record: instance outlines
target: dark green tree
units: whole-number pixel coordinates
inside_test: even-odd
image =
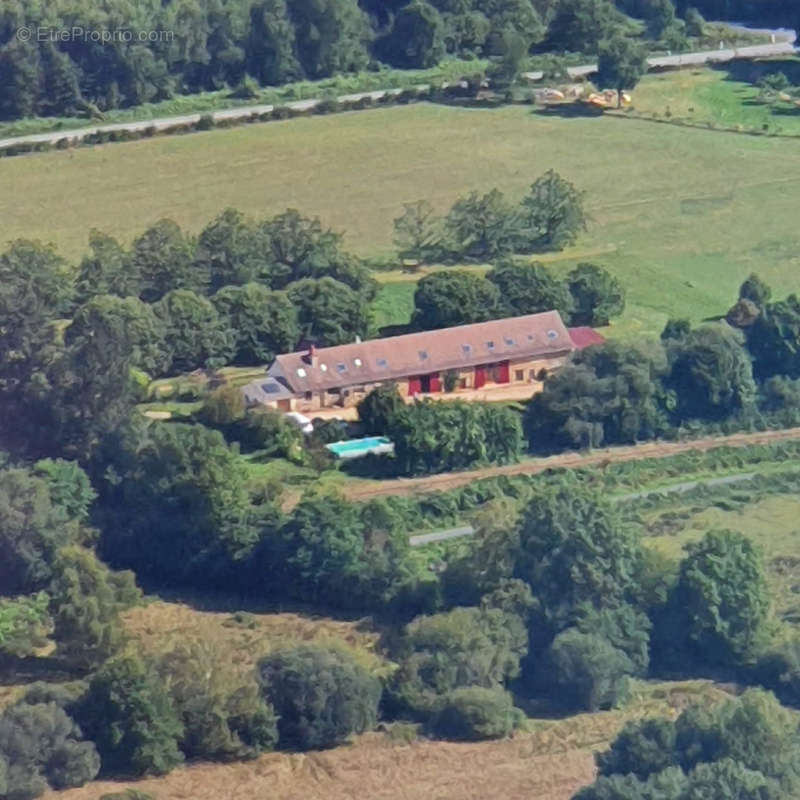
[[[263,85],[279,85],[302,77],[302,69],[298,61],[296,51],[295,29],[289,16],[286,0],[260,0],[249,6],[249,34],[245,43],[245,61],[248,73],[254,77]]]
[[[138,276],[141,285],[140,298],[146,302],[153,302],[160,299],[169,292],[176,290],[204,291],[208,278],[198,269],[194,259],[194,244],[186,238],[178,225],[171,220],[163,219],[148,229],[133,242],[130,264],[134,275]]]
[[[93,488],[88,475],[76,462],[59,459],[43,459],[33,464],[33,471],[36,476],[42,478],[46,481],[52,503],[61,509],[68,518],[84,523],[88,521],[90,508],[96,497],[96,493]]]
[[[0,598],[0,666],[8,659],[27,657],[34,654],[36,650],[47,645],[51,622],[48,612],[49,597],[43,592],[35,594],[9,598]]]
[[[607,38],[621,23],[624,18],[608,0],[558,0],[548,30],[547,42],[549,50],[554,50],[590,53],[596,53],[601,41]]]
[[[398,68],[428,68],[438,65],[445,53],[444,24],[440,14],[435,8],[422,0],[414,0],[399,11],[389,32],[376,42],[376,49],[382,60]]]
[[[671,720],[655,717],[626,723],[608,750],[597,754],[596,758],[599,775],[610,776],[616,774],[634,774],[639,780],[645,780],[651,775],[675,765],[675,725]]]
[[[444,613],[418,617],[406,626],[399,654],[400,667],[394,677],[393,697],[400,706],[423,716],[441,709],[452,691],[462,687],[477,686],[487,688],[498,688],[519,674],[520,660],[527,652],[528,639],[524,626],[509,625],[515,614],[495,608],[461,608]]]
[[[284,592],[299,599],[309,599],[315,602],[325,601],[339,605],[353,600],[358,593],[357,587],[364,574],[364,531],[356,506],[334,497],[319,496],[303,500],[294,510],[281,532],[285,550],[288,579]]]
[[[163,296],[154,306],[155,313],[162,322],[171,353],[169,372],[185,372],[200,368],[213,368],[222,366],[230,362],[235,351],[234,333],[212,303],[208,299],[188,290],[176,289]]]
[[[113,295],[121,297],[138,296],[141,291],[141,280],[134,267],[130,254],[113,237],[93,229],[89,235],[90,253],[85,256],[80,263],[76,283],[76,302],[83,304],[96,295]]]
[[[352,342],[358,337],[367,338],[371,325],[369,304],[362,295],[345,284],[331,277],[325,277],[317,279],[311,278],[301,280],[287,286],[288,297],[297,309],[300,331],[302,336],[328,346]]]
[[[507,260],[496,265],[486,276],[498,289],[502,304],[509,316],[518,316],[546,311],[557,310],[567,322],[571,319],[573,311],[573,301],[568,286],[543,265],[537,262],[520,264]]]
[[[515,727],[516,715],[511,696],[502,689],[471,686],[457,689],[449,694],[443,707],[432,720],[431,729],[436,736],[447,739],[473,741],[503,738],[509,736]]]
[[[264,697],[274,708],[278,716],[279,743],[281,747],[302,750],[326,748],[344,743],[351,735],[372,729],[376,723],[381,684],[344,649],[305,644],[296,647],[274,650],[260,662],[258,669]]]
[[[752,407],[755,401],[756,391],[751,361],[747,352],[741,344],[741,334],[723,323],[697,328],[680,340],[674,340],[668,351],[671,369],[665,383],[672,393],[671,404],[675,416],[678,420],[699,419],[721,419]]]
[[[745,281],[741,285],[739,291],[739,300],[744,299],[752,301],[760,308],[766,307],[771,297],[771,289],[757,274],[751,273]]]
[[[124,631],[118,613],[140,597],[131,572],[113,577],[108,569],[88,550],[73,546],[60,550],[53,568],[53,577],[49,587],[51,612],[54,626],[53,636],[57,644],[57,654],[66,662],[80,669],[90,669],[98,666],[118,652],[124,641]]]
[[[243,286],[227,286],[212,296],[211,300],[226,327],[232,330],[235,340],[234,364],[253,365],[271,363],[277,355],[293,351],[300,337],[296,310],[285,293],[272,291],[257,283],[249,283]]]
[[[368,18],[358,5],[348,0],[288,0],[289,13],[295,28],[297,56],[308,78],[320,78],[343,72],[354,72],[364,69],[370,61],[367,47],[371,34]]]
[[[473,192],[455,202],[444,221],[449,243],[456,255],[464,258],[480,260],[494,258],[498,256],[515,252],[518,248],[521,232],[521,225],[518,211],[499,190],[495,189],[483,195]]]
[[[163,683],[152,669],[136,656],[126,655],[108,662],[92,677],[87,694],[79,703],[75,713],[83,731],[95,744],[100,755],[104,774],[165,775],[184,760],[178,746],[183,734],[183,726]]]
[[[656,632],[660,638],[660,652],[668,652],[680,644],[682,635],[687,650],[697,662],[715,665],[732,666],[749,662],[763,650],[768,638],[770,599],[762,557],[748,538],[734,531],[710,531],[700,542],[687,546],[687,555],[681,565],[679,577],[668,604],[667,617],[661,626],[656,621]]]
[[[183,753],[189,758],[223,761],[255,757],[262,752],[272,749],[277,741],[277,721],[274,711],[262,698],[255,680],[244,678],[223,652],[209,643],[198,640],[189,640],[177,644],[158,661],[156,670],[164,684],[181,719],[184,732],[179,744]]]
[[[98,456],[99,517],[102,528],[101,548],[107,560],[114,566],[134,569],[140,577],[169,579],[173,582],[202,576],[206,584],[212,583],[232,563],[246,556],[257,540],[261,509],[252,505],[247,487],[247,472],[239,456],[227,446],[221,434],[199,425],[181,424],[157,425],[142,429],[135,427],[107,440]]]
[[[538,624],[554,634],[575,623],[586,611],[587,606],[600,610],[617,608],[634,596],[638,585],[637,578],[641,563],[641,545],[634,533],[622,521],[617,510],[601,494],[567,483],[541,489],[534,493],[522,517],[514,576],[527,582],[540,604]]]
[[[624,653],[614,647],[603,637],[590,633],[582,633],[573,627],[556,636],[546,654],[545,685],[549,696],[568,709],[591,711],[610,708],[624,696],[628,677],[632,671],[631,663]]]
[[[433,206],[427,200],[420,200],[413,203],[404,203],[404,213],[394,220],[394,240],[401,258],[417,260],[421,262],[431,262],[444,255],[443,239],[444,235],[443,219],[435,213]]]
[[[612,88],[618,92],[618,108],[621,104],[623,90],[633,90],[647,70],[646,49],[638,42],[622,34],[617,34],[600,42],[598,49],[598,70],[596,80],[600,86]],[[670,0],[663,0],[667,2],[671,6]]]
[[[658,344],[633,346],[607,342],[575,353],[567,364],[545,381],[542,392],[534,396],[525,417],[525,430],[532,448],[546,451],[559,448],[592,447],[613,443],[630,443],[654,437],[667,428],[664,391],[661,382],[667,367],[665,353]]]
[[[52,504],[46,480],[33,476],[28,470],[18,469],[0,469],[0,594],[11,595],[33,592],[45,587],[51,576],[53,563],[58,549],[75,541],[80,533],[77,523]]]
[[[644,18],[646,24],[647,34],[650,38],[658,40],[670,29],[675,27],[677,22],[676,17],[675,6],[671,0],[648,0],[643,4]]]
[[[53,703],[20,703],[7,708],[0,716],[0,766],[0,789],[3,797],[12,800],[37,797],[49,788],[58,790],[81,786],[97,776],[100,766],[100,759],[93,742],[84,741],[79,729],[63,710]]]
[[[396,384],[390,382],[381,384],[364,397],[359,403],[357,407],[359,419],[367,434],[383,434],[392,426],[392,421],[398,413],[402,413],[406,406],[397,388]]]
[[[567,282],[574,306],[570,321],[576,325],[604,326],[609,324],[611,318],[621,315],[625,307],[625,292],[620,282],[605,269],[586,262],[577,265],[567,276]]]
[[[267,239],[258,227],[240,212],[232,208],[226,209],[205,227],[198,237],[195,259],[199,272],[209,275],[209,290],[215,292],[227,286],[247,284],[269,274],[268,269]]]
[[[551,169],[535,181],[522,201],[521,214],[523,232],[522,250],[529,252],[541,250],[560,250],[574,242],[580,232],[586,228],[587,216],[584,207],[584,194],[570,182]]]
[[[774,375],[783,375],[793,378],[800,377],[800,299],[793,294],[784,300],[767,304],[746,331],[748,348],[752,356],[755,375],[762,380]]]
[[[487,279],[469,272],[457,270],[448,270],[428,275],[419,281],[414,296],[414,311],[411,324],[416,330],[429,330],[489,320],[497,317],[501,298],[497,287]]]

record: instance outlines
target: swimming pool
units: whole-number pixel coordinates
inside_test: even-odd
[[[363,438],[337,442],[326,445],[327,449],[333,453],[336,457],[343,459],[354,458],[364,456],[370,453],[379,454],[385,454],[394,452],[394,445],[389,438],[381,436],[375,436]]]

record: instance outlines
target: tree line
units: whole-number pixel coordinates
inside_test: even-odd
[[[78,0],[58,5],[10,0],[0,10],[0,76],[6,89],[0,102],[0,118],[15,119],[37,115],[99,115],[105,110],[164,100],[175,96],[230,87],[235,97],[253,96],[254,85],[275,86],[303,79],[316,79],[389,65],[401,68],[429,67],[448,57],[496,59],[502,73],[509,58],[516,63],[536,50],[596,53],[600,42],[616,34],[638,36],[640,28],[627,15],[644,18],[646,37],[667,40],[686,26],[669,0],[516,0],[389,0],[227,0],[173,0],[163,3],[152,0],[134,7],[122,0],[108,0],[100,6]],[[47,32],[71,32],[76,26],[87,33],[52,37]],[[129,33],[99,42],[97,34]],[[692,17],[683,3],[680,11],[691,27]],[[30,37],[16,35],[21,28],[30,32]]]
[[[331,346],[375,335],[370,306],[378,287],[366,263],[342,249],[342,236],[294,210],[256,221],[227,208],[195,237],[185,234],[176,223],[165,219],[154,224],[125,247],[114,238],[93,230],[89,238],[89,251],[74,269],[51,246],[25,240],[13,241],[0,257],[0,314],[9,324],[0,330],[0,395],[11,411],[0,424],[0,444],[12,450],[26,446],[33,453],[52,454],[51,440],[65,441],[65,453],[85,454],[101,429],[113,429],[113,420],[124,417],[134,400],[144,399],[151,378],[228,365],[262,365],[308,341]],[[542,246],[554,246],[572,234],[583,213],[579,192],[553,172],[536,181],[524,202],[529,221],[539,217],[535,237],[541,240],[543,230],[557,231]],[[479,206],[458,214],[465,230],[484,214]],[[414,324],[429,327],[423,313]]]
[[[569,363],[546,381],[542,392],[532,399],[526,417],[526,430],[531,448],[545,451],[623,443],[672,435],[678,430],[736,430],[762,424],[795,424],[799,372],[796,357],[800,304],[794,294],[781,301],[770,302],[770,289],[754,274],[742,284],[739,301],[729,311],[726,320],[693,328],[686,320],[669,320],[659,340],[623,345],[611,342],[575,353]]]

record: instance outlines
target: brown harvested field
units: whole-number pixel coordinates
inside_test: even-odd
[[[134,784],[96,782],[78,789],[44,795],[43,800],[96,800],[105,792],[120,791],[128,786],[153,794],[155,800],[354,800],[486,800],[493,797],[508,800],[568,800],[577,789],[593,779],[593,759],[589,750],[574,750],[552,755],[535,755],[529,737],[490,743],[462,744],[439,742],[418,742],[407,745],[393,745],[378,733],[362,738],[357,746],[304,755],[268,754],[253,762],[227,765],[199,765],[177,770],[162,779],[145,780]]]
[[[251,670],[262,656],[275,647],[300,641],[335,641],[349,646],[368,667],[377,672],[381,672],[387,662],[376,652],[378,634],[365,623],[335,620],[328,617],[303,615],[291,612],[265,613],[202,611],[180,603],[158,600],[130,610],[124,614],[125,625],[137,649],[146,654],[157,655],[188,639],[200,640],[207,645],[213,645],[215,652],[224,653],[240,671]]]
[[[270,753],[252,762],[222,765],[200,764],[181,768],[162,778],[131,783],[99,781],[77,789],[44,794],[43,800],[97,800],[102,794],[132,787],[152,794],[155,800],[421,800],[569,800],[577,789],[592,781],[594,773],[593,751],[603,748],[627,719],[648,714],[674,714],[692,700],[712,702],[723,696],[723,692],[701,681],[684,684],[649,684],[627,710],[578,715],[564,720],[529,723],[533,729],[506,740],[477,743],[459,743],[423,740],[402,744],[383,732],[364,735],[353,745],[309,754]]]

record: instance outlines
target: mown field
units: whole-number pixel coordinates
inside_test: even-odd
[[[169,216],[193,232],[227,205],[255,215],[274,213],[292,205],[347,233],[347,244],[361,254],[386,255],[392,251],[392,222],[404,202],[427,197],[443,212],[461,193],[497,186],[517,198],[536,176],[552,166],[585,190],[593,222],[573,254],[566,252],[553,268],[567,270],[575,260],[587,257],[612,269],[628,288],[629,306],[615,333],[629,335],[658,332],[669,314],[701,319],[724,311],[743,277],[755,268],[781,293],[794,290],[799,238],[792,217],[800,192],[792,175],[800,163],[800,140],[754,137],[613,118],[568,118],[538,114],[523,106],[476,110],[424,104],[321,117],[7,159],[0,162],[1,208],[6,239],[24,236],[53,241],[71,259],[82,253],[89,228],[97,227],[127,240],[160,217]],[[408,311],[413,286],[394,283],[377,303],[382,321],[392,321]],[[652,92],[663,94],[659,76],[645,81],[634,102]]]

